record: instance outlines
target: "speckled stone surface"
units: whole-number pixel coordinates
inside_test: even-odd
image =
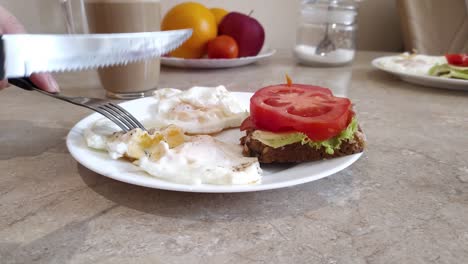
[[[170,192],[129,185],[103,177],[81,166],[69,155],[64,140],[69,130],[76,122],[91,112],[35,93],[9,87],[0,93],[0,263],[305,263],[466,263],[468,259],[468,93],[423,87],[405,83],[370,66],[370,61],[384,53],[359,52],[356,60],[351,66],[334,68],[310,68],[297,65],[287,53],[281,52],[269,61],[237,69],[191,71],[165,68],[161,74],[161,87],[185,88],[195,85],[213,86],[223,84],[233,91],[252,91],[266,85],[282,82],[286,72],[297,82],[314,83],[330,86],[339,94],[347,94],[354,102],[362,126],[368,137],[368,148],[362,158],[346,170],[324,179],[290,188],[252,193],[232,194],[201,194]],[[97,96],[105,94],[96,85],[95,73],[86,73],[58,76],[64,93]]]

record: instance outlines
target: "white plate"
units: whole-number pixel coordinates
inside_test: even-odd
[[[377,68],[383,71],[393,74],[397,76],[404,81],[415,84],[432,87],[439,88],[459,90],[468,90],[468,80],[455,79],[439,77],[422,74],[417,74],[407,73],[391,69],[386,68],[382,66],[381,61],[390,57],[398,57],[396,56],[387,56],[383,57],[377,58],[372,61],[372,65]]]
[[[82,165],[95,172],[116,180],[132,184],[153,188],[177,191],[216,193],[245,192],[267,190],[291,186],[317,180],[329,176],[342,170],[349,166],[359,159],[362,153],[334,159],[321,161],[303,163],[295,165],[276,165],[262,166],[263,172],[263,176],[262,183],[254,185],[189,185],[174,183],[158,179],[142,171],[131,163],[123,160],[114,160],[109,157],[107,153],[88,148],[83,136],[84,130],[97,120],[103,117],[96,113],[83,119],[72,128],[67,137],[67,146],[72,156]],[[149,117],[148,110],[153,101],[153,98],[143,98],[120,104],[133,114],[140,119],[145,119]],[[218,138],[227,142],[238,143],[242,133],[237,129],[232,129],[220,134]],[[251,93],[232,92],[248,109]]]
[[[260,52],[257,56],[245,57],[233,59],[210,59],[206,58],[198,59],[187,59],[168,57],[161,57],[161,64],[167,66],[182,68],[192,68],[207,69],[226,68],[237,67],[247,65],[267,58],[275,54],[277,50],[271,49],[267,49]]]

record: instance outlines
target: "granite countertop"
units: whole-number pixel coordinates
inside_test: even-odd
[[[468,93],[412,85],[370,67],[371,59],[387,54],[374,52],[359,52],[352,66],[332,68],[313,68],[297,65],[288,53],[280,52],[271,59],[256,65],[224,70],[185,70],[164,68],[161,74],[161,87],[186,88],[195,85],[213,86],[224,83],[230,91],[253,91],[263,86],[284,81],[284,74],[288,73],[295,81],[329,86],[338,94],[345,94],[353,100],[362,126],[368,138],[368,147],[361,159],[345,170],[321,180],[288,188],[250,193],[228,194],[202,194],[165,191],[129,185],[99,175],[78,164],[67,151],[65,139],[70,127],[91,112],[36,93],[13,88],[4,89],[0,96],[0,263],[291,263],[464,263],[468,257]],[[63,92],[72,95],[102,96],[104,92],[97,87],[95,72],[58,75]]]

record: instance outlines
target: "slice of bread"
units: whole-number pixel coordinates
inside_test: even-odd
[[[365,149],[365,137],[360,128],[355,134],[353,139],[344,141],[341,144],[340,149],[335,150],[333,154],[327,154],[324,147],[318,149],[311,147],[307,144],[303,145],[300,142],[287,145],[277,148],[270,147],[252,137],[253,130],[246,131],[247,135],[241,138],[241,144],[243,147],[243,152],[244,156],[257,157],[260,163],[293,163],[318,160],[327,159],[349,155],[361,152]]]

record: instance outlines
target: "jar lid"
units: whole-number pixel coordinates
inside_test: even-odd
[[[328,6],[344,8],[349,9],[357,9],[359,3],[363,1],[364,0],[302,0],[300,5],[307,6],[305,5],[313,6],[311,5],[324,6]]]
[[[302,17],[303,22],[307,23],[318,24],[326,23],[333,24],[333,23],[338,24],[351,25],[356,23],[357,11],[357,2],[350,0],[333,0],[329,1],[325,0],[303,0],[301,6],[300,12]]]

